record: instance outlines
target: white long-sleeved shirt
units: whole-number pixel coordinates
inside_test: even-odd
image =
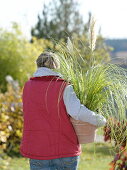
[[[68,114],[75,119],[78,120],[84,121],[99,127],[104,126],[106,122],[106,119],[101,115],[94,112],[90,110],[80,103],[80,101],[77,97],[73,89],[72,85],[68,85],[64,90],[63,97],[64,103]],[[62,76],[60,73],[55,72],[52,70],[48,68],[44,67],[39,67],[36,72],[35,72],[33,76],[35,77],[46,76],[52,75],[57,76],[63,77]]]

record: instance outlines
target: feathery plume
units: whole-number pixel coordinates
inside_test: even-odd
[[[68,36],[67,43],[67,47],[68,51],[72,54],[74,50],[73,44],[72,43],[69,37]]]
[[[95,51],[96,42],[96,38],[95,25],[96,21],[94,17],[92,16],[90,21],[89,34],[89,47],[93,53],[94,49]]]

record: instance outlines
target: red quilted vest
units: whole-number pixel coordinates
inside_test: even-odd
[[[24,87],[23,94],[23,110],[24,116],[23,114],[24,119],[23,134],[20,146],[20,153],[25,157],[33,159],[47,160],[65,157],[77,156],[81,154],[81,146],[78,142],[78,140],[72,125],[70,122],[69,117],[70,117],[67,113],[64,103],[63,98],[63,91],[67,84],[64,80],[58,77],[54,76],[43,76],[41,77],[35,77],[26,82]]]

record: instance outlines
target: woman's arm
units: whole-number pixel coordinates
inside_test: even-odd
[[[106,121],[106,120],[102,115],[98,114],[97,114],[94,112],[90,110],[80,103],[80,101],[77,97],[74,91],[72,86],[70,85],[68,85],[65,89],[64,91],[63,98],[66,109],[68,114],[72,117],[77,120],[79,120],[90,123],[96,126],[100,127],[105,125]]]

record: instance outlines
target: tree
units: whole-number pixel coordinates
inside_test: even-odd
[[[78,3],[73,0],[51,0],[53,1],[46,5],[44,5],[44,8],[42,12],[42,16],[39,15],[37,24],[32,28],[31,32],[32,36],[34,36],[38,38],[43,38],[48,39],[52,38],[56,40],[63,39],[65,40],[69,35],[71,37],[74,33],[78,35],[82,34],[84,27],[83,21],[78,9]]]
[[[22,85],[23,84],[25,80],[27,80],[29,76],[31,76],[34,71],[35,71],[36,67],[35,63],[34,63],[39,54],[45,50],[47,48],[52,48],[52,43],[47,40],[42,39],[38,40],[34,38],[34,42],[32,43],[29,42],[23,35],[18,25],[17,24],[13,24],[13,28],[12,28],[11,32],[6,30],[0,29],[0,89],[3,91],[5,91],[7,82],[6,82],[5,78],[7,75],[11,75],[14,79],[19,81],[20,85]]]

